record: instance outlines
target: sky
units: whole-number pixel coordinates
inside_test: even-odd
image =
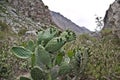
[[[110,4],[114,2],[112,1],[116,1],[114,0],[43,0],[44,4],[48,6],[50,10],[61,13],[61,14],[69,19],[75,23],[80,26],[83,26],[92,31],[94,31],[96,29],[96,25],[95,20],[96,16],[98,16],[104,18],[106,10],[108,9]]]

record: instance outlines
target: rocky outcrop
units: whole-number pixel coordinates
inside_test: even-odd
[[[51,11],[51,15],[53,20],[57,25],[59,27],[64,30],[68,29],[73,31],[78,34],[87,33],[91,33],[89,30],[84,27],[81,27],[77,25],[70,20],[65,17],[59,13]]]
[[[47,6],[45,6],[43,2],[41,1],[43,0],[0,0],[0,22],[5,23],[10,26],[11,26],[12,31],[16,33],[18,33],[22,30],[27,31],[33,31],[40,30],[42,28],[47,27],[51,25],[54,25],[54,21],[53,23],[52,20],[51,16],[49,12],[50,12]]]
[[[49,24],[47,25],[51,24],[51,16],[50,16],[48,7],[44,5],[45,4],[41,1],[43,0],[8,0],[8,1],[11,5],[12,7],[16,9],[16,12],[24,18],[27,17],[31,18],[33,21],[37,22],[41,22],[42,23],[43,22],[45,24]]]
[[[103,29],[110,28],[112,29],[112,33],[115,35],[117,35],[120,39],[120,0],[115,0],[113,4],[111,4],[109,8],[106,12],[106,14],[104,18],[104,25]]]

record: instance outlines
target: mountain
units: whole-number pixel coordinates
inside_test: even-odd
[[[0,0],[0,22],[4,23],[10,26],[11,26],[12,31],[16,33],[19,33],[20,30],[25,29],[28,31],[38,30],[42,28],[40,27],[48,27],[50,25],[54,25],[54,21],[53,23],[52,20],[51,16],[49,12],[50,12],[47,6],[43,4],[45,3],[42,2],[42,0]]]
[[[35,35],[37,31],[47,27],[50,27],[50,25],[56,26],[56,25],[52,20],[52,18],[50,14],[50,9],[49,11],[48,6],[44,5],[43,1],[41,0],[0,0],[0,36],[1,40],[4,36],[5,35],[1,35],[6,33],[5,29],[9,28],[7,32],[9,35],[10,33],[10,32],[15,35],[19,35],[22,36],[18,38],[21,38],[23,40],[28,40],[30,37],[34,37],[37,35]],[[13,35],[10,36],[13,37]],[[26,39],[27,37],[28,39]]]
[[[91,31],[90,31],[84,27],[81,27],[77,25],[70,20],[65,17],[59,13],[53,11],[49,12],[51,13],[52,19],[55,24],[63,30],[64,30],[68,29],[73,31],[78,34],[87,33],[91,33]]]
[[[120,0],[115,0],[109,7],[109,8],[106,12],[104,19],[104,25],[103,30],[105,29],[109,29],[108,28],[112,30],[112,33],[120,38]]]

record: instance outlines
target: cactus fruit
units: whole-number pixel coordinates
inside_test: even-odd
[[[66,39],[67,42],[69,42],[73,40],[75,40],[76,36],[77,35],[73,32],[69,30],[65,30],[67,31],[62,32],[60,36]]]
[[[41,43],[45,45],[46,44],[48,44],[46,43],[58,34],[58,30],[56,28],[52,27],[53,28],[49,28],[43,31],[38,32],[38,43],[41,44]]]
[[[45,50],[43,46],[39,45],[36,49],[35,51],[36,59],[36,65],[43,67],[41,66],[44,65],[48,67],[51,67],[51,61],[50,54]]]
[[[45,47],[46,51],[51,52],[49,53],[53,53],[59,50],[66,42],[64,38],[60,37],[55,37],[57,38],[54,38],[47,43]]]
[[[45,72],[40,68],[36,66],[31,70],[31,76],[33,80],[45,80]]]

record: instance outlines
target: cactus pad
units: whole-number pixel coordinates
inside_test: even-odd
[[[47,42],[57,35],[58,31],[57,29],[52,27],[53,28],[49,28],[43,31],[38,32],[38,42],[39,44],[43,43],[44,45],[48,43]]]
[[[37,67],[34,67],[31,71],[31,76],[33,80],[45,80],[45,74],[42,69],[36,66]]]
[[[17,47],[12,47],[12,50],[17,57],[24,59],[31,57],[31,56],[33,53],[29,50],[23,47],[19,47],[21,46]]]
[[[26,77],[20,77],[20,80],[32,80]]]
[[[36,57],[36,63],[38,66],[45,65],[49,67],[51,66],[51,61],[50,54],[45,50],[43,46],[39,45],[36,49],[35,53]]]
[[[54,38],[47,43],[45,47],[45,48],[48,52],[52,52],[53,53],[57,51],[66,43],[65,39],[64,39],[60,37],[55,37],[57,38]]]

